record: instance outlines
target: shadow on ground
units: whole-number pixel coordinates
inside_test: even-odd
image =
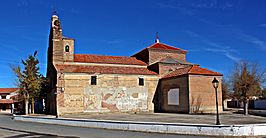
[[[27,131],[21,130],[12,129],[10,128],[0,127],[0,129],[10,131],[24,133],[22,134],[16,134],[12,136],[8,136],[4,138],[14,138],[23,137],[27,137],[42,138],[78,138],[80,137],[66,136],[61,136],[49,134],[41,133]]]

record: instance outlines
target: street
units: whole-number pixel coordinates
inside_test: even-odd
[[[78,127],[62,126],[58,125],[46,124],[27,122],[23,122],[15,121],[11,119],[11,115],[4,114],[0,114],[0,137],[7,138],[28,137],[47,138],[58,138],[62,137],[73,138],[123,138],[127,137],[132,138],[137,138],[141,137],[146,138],[174,138],[178,137],[183,138],[201,137],[199,136],[195,136],[177,135],[165,134],[151,133],[147,133],[133,132],[127,131],[107,130],[103,129],[85,128]]]

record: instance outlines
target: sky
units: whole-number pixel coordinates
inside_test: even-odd
[[[261,68],[266,68],[266,0],[137,0],[99,0],[95,1],[87,0],[77,0],[73,1],[61,0],[9,0],[7,1],[1,1],[0,10],[0,15],[1,19],[0,26],[0,87],[16,87],[16,78],[10,66],[21,66],[21,59],[25,59],[36,50],[38,51],[37,56],[40,62],[40,70],[43,75],[46,75],[46,71],[48,40],[50,26],[51,16],[54,10],[56,10],[60,19],[63,31],[63,35],[75,39],[75,54],[92,54],[122,56],[130,56],[147,47],[154,43],[156,31],[159,35],[160,42],[186,50],[187,50],[187,61],[224,74],[224,78],[229,78],[235,64],[240,61],[244,60],[259,64]]]

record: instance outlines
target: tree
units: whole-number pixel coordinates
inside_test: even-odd
[[[265,83],[265,71],[261,71],[258,65],[256,64],[244,61],[240,62],[241,63],[236,64],[235,68],[231,77],[232,81],[233,88],[234,92],[234,96],[238,99],[243,101],[244,103],[244,114],[247,115],[248,113],[248,102],[251,97],[252,96],[256,96],[260,94],[261,92],[261,86],[264,81]]]
[[[225,110],[224,103],[225,100],[230,97],[230,92],[229,85],[228,80],[227,82],[224,78],[222,81],[222,100],[223,110]]]
[[[29,55],[27,59],[25,60],[26,61],[22,60],[23,67],[24,65],[24,70],[21,70],[20,66],[14,67],[12,67],[12,69],[16,75],[17,77],[17,87],[18,85],[20,95],[22,95],[22,97],[25,103],[25,114],[28,114],[28,109],[29,101],[31,101],[31,113],[34,113],[34,104],[35,98],[39,97],[42,88],[42,84],[44,81],[44,77],[40,74],[38,65],[39,63],[38,59],[36,58],[37,52],[36,50],[33,55]]]
[[[261,97],[262,95],[262,98],[266,98],[266,88],[263,88],[262,93]]]

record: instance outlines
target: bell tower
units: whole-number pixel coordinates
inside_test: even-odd
[[[60,21],[57,15],[52,15],[51,21],[51,25],[49,39],[48,57],[48,62],[52,63],[59,62],[63,62],[63,47],[62,34],[62,30]]]
[[[51,63],[57,63],[72,62],[74,59],[74,39],[70,38],[63,37],[61,23],[57,15],[53,14],[51,20],[51,25],[49,39],[48,58],[48,64]]]

